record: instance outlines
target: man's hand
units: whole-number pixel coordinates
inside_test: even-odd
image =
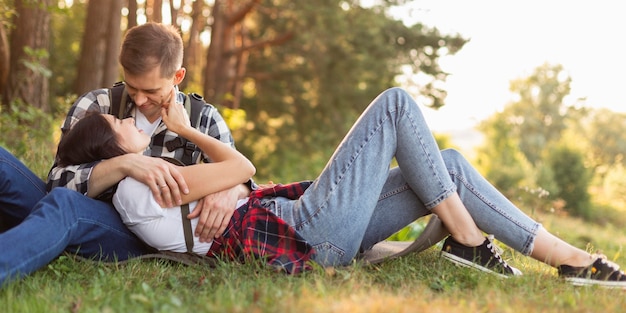
[[[129,176],[149,186],[155,198],[156,202],[164,208],[182,204],[181,192],[185,194],[189,193],[188,187],[183,176],[179,171],[177,166],[159,158],[137,155],[140,158],[133,158],[132,164],[129,164]]]
[[[188,216],[189,219],[199,217],[195,232],[195,236],[199,237],[200,242],[207,242],[211,241],[215,238],[219,238],[223,233],[228,225],[236,207],[237,201],[249,195],[249,189],[243,185],[239,185],[230,189],[218,192],[207,196],[199,201],[196,208]]]

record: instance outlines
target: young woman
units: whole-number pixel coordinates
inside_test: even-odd
[[[288,224],[288,235],[298,243],[305,243],[289,271],[296,272],[302,269],[308,258],[324,266],[349,264],[357,255],[420,217],[433,213],[437,214],[451,234],[444,243],[442,257],[461,265],[468,266],[505,276],[520,275],[520,271],[510,266],[501,258],[490,239],[486,238],[482,231],[488,233],[518,251],[557,268],[560,276],[578,285],[596,284],[611,287],[626,288],[626,276],[618,266],[599,255],[592,255],[565,242],[551,234],[517,208],[490,184],[455,150],[439,150],[415,101],[402,89],[392,88],[379,95],[364,112],[344,139],[318,178],[313,183],[290,185],[284,196],[272,188],[269,192],[253,192],[247,206],[258,207],[277,218],[276,222]],[[255,236],[272,229],[268,227],[253,233],[245,231],[265,227],[256,223],[243,223],[240,215],[234,215],[228,229],[221,237],[213,240],[209,255],[224,253],[233,257],[239,257],[248,250],[237,250],[240,244],[253,238],[255,243],[264,242]],[[241,175],[218,169],[219,163],[213,167],[222,174],[212,174],[212,180],[200,174],[190,166],[184,178],[199,185],[190,184],[190,191],[208,181],[219,180],[222,188],[249,178],[251,171],[246,169]],[[145,144],[140,136],[123,136],[118,133],[114,138],[123,146],[143,148]],[[291,254],[281,255],[278,248],[271,253],[279,252],[273,265],[294,261]],[[187,127],[172,125],[176,132],[189,136],[194,134]],[[169,116],[172,108],[162,111],[164,122],[172,123]],[[389,164],[395,156],[399,167],[390,169]],[[122,143],[122,139],[137,139],[138,144]],[[195,190],[189,201],[198,198],[202,192]],[[254,250],[256,254],[263,256],[264,250]],[[137,152],[141,149],[129,150],[122,149],[126,152]],[[136,197],[138,193],[134,193],[123,197]],[[70,150],[79,146],[66,146]],[[201,139],[193,136],[192,141]]]
[[[189,119],[184,113],[182,104],[170,110],[164,105],[162,118],[170,130],[196,143],[215,162],[180,168],[190,188],[190,193],[182,195],[183,203],[189,203],[190,213],[194,209],[198,199],[207,195],[245,182],[254,175],[255,169],[251,162],[236,150],[212,137],[204,134],[189,125]],[[149,145],[152,138],[136,127],[134,119],[130,118],[120,120],[112,115],[89,111],[89,114],[75,124],[70,132],[61,139],[58,150],[59,165],[64,166],[88,163],[121,155],[127,153],[142,153]],[[155,200],[148,186],[128,177],[120,182],[113,197],[113,203],[127,226],[145,242],[156,249],[180,252],[186,252],[186,243],[182,227],[180,207],[163,209]],[[206,255],[211,243],[200,242],[196,236],[193,246],[193,252]],[[193,219],[190,223],[194,229],[198,219]],[[168,188],[167,184],[162,184],[160,188]]]

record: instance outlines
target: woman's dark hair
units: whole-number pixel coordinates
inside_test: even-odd
[[[64,166],[84,164],[110,158],[121,155],[126,153],[119,143],[116,134],[107,120],[99,111],[89,111],[82,119],[75,123],[71,130],[64,134],[59,144],[57,154],[57,161],[59,166]]]

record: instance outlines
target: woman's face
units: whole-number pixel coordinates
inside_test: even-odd
[[[121,147],[128,153],[142,153],[148,146],[150,144],[151,138],[141,130],[139,130],[135,125],[134,118],[128,118],[121,120],[110,114],[102,114],[111,126]]]

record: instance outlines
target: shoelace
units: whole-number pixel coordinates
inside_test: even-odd
[[[620,271],[620,266],[617,264],[613,262],[608,260],[605,255],[599,255],[600,262],[608,266],[612,271],[612,273],[617,272],[622,275],[626,275],[623,271]]]
[[[487,238],[489,242],[486,247],[489,248],[493,256],[504,268],[508,270],[512,270],[506,261],[503,260],[501,256],[501,248],[494,244],[493,243],[494,238],[493,235],[488,235]]]

